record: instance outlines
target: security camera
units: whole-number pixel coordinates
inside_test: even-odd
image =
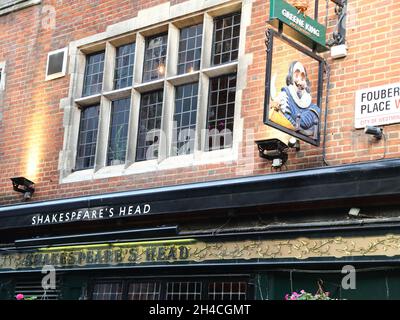
[[[32,193],[28,191],[29,192],[25,192],[24,195],[24,200],[26,201],[31,199],[32,197]]]
[[[374,136],[378,140],[382,138],[383,134],[383,129],[379,128],[380,127],[371,126],[367,126],[364,131],[365,133],[366,134]]]

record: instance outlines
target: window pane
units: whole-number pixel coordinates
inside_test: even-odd
[[[240,32],[240,27],[241,13],[236,13],[229,16],[214,19],[214,35],[213,52],[212,63],[215,65],[232,62],[238,59],[239,38]]]
[[[81,111],[81,116],[78,143],[76,169],[79,170],[93,168],[94,166],[97,138],[98,129],[99,111],[99,105],[88,107]]]
[[[180,38],[179,48],[178,69],[178,74],[188,73],[199,70],[200,65],[201,51],[202,42],[203,24],[192,26],[187,28],[181,29]]]
[[[126,159],[126,154],[128,134],[128,130],[130,110],[130,98],[126,98],[128,99],[124,99],[113,101],[112,106],[111,117],[110,136],[109,134],[108,152],[107,165],[114,165],[123,164]]]
[[[142,161],[154,159],[158,158],[158,152],[159,138],[161,126],[163,95],[163,90],[142,94],[141,103],[139,119],[138,137],[136,155],[136,161]]]
[[[234,119],[235,96],[236,88],[236,74],[233,74],[210,79],[210,85],[209,102],[207,127],[208,131],[208,151],[228,148],[232,146]]]
[[[103,78],[104,66],[105,52],[103,51],[98,53],[87,56],[85,75],[84,82],[83,92],[83,96],[87,96],[95,94],[100,93],[102,89]]]
[[[133,75],[135,52],[135,42],[130,44],[124,45],[117,48],[116,55],[116,62],[115,75],[114,88],[119,89],[131,86],[133,81]]]
[[[140,283],[131,283],[129,286],[128,296],[128,300],[134,300],[153,301],[160,300],[161,288],[161,283],[159,282],[142,282]]]
[[[228,282],[211,282],[208,287],[208,300],[225,300],[229,301],[238,300],[247,300],[248,292],[248,287],[246,282],[232,282],[226,281]]]
[[[123,292],[123,286],[121,282],[111,282],[109,283],[98,283],[94,286],[92,299],[95,300],[122,300]]]
[[[202,290],[202,282],[168,282],[167,285],[166,300],[185,301],[201,300]]]
[[[175,109],[174,119],[176,127],[176,136],[174,146],[173,155],[179,155],[190,154],[194,152],[195,135],[197,114],[198,90],[198,83],[187,84],[176,88]]]
[[[166,60],[167,48],[167,41],[168,35],[166,34],[147,39],[146,44],[143,79],[144,82],[155,80],[165,77]]]

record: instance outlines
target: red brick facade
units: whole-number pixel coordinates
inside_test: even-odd
[[[244,121],[244,130],[252,130],[254,134],[242,147],[243,155],[238,163],[206,165],[92,181],[66,184],[59,184],[59,154],[63,147],[64,132],[63,123],[63,111],[59,106],[60,100],[68,95],[70,80],[68,76],[56,80],[45,82],[47,52],[68,46],[70,42],[104,31],[108,25],[135,17],[138,11],[167,1],[143,0],[95,0],[87,1],[43,0],[42,4],[11,13],[0,17],[0,61],[7,61],[6,91],[0,111],[2,115],[0,126],[0,204],[19,203],[22,197],[13,191],[9,177],[24,176],[37,182],[34,201],[145,188],[236,177],[238,173],[249,175],[271,174],[271,163],[260,158],[254,141],[265,138],[268,128],[263,123],[263,112],[266,56],[264,34],[269,13],[269,1],[254,0],[250,25],[246,35],[246,53],[253,53],[253,61],[248,70],[247,86],[244,91],[241,111]],[[331,85],[327,129],[326,160],[331,165],[365,162],[385,158],[396,158],[400,156],[400,125],[391,125],[384,128],[388,140],[375,142],[361,130],[354,130],[354,103],[356,90],[399,82],[400,76],[400,3],[396,0],[350,0],[347,34],[348,57],[338,60],[328,59],[331,67]],[[305,169],[323,166],[322,147],[313,147],[302,143],[302,150],[297,153],[291,150],[287,170]],[[56,16],[54,28],[45,27],[54,7]],[[321,21],[323,21],[325,4],[321,3]],[[247,149],[253,156],[245,159]],[[335,20],[330,18],[331,30]],[[255,166],[246,166],[253,161]],[[184,1],[171,1],[171,4]]]

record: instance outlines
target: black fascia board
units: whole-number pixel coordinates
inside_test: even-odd
[[[29,215],[36,213],[53,213],[79,209],[102,207],[133,203],[150,203],[157,208],[156,214],[199,212],[220,209],[229,209],[275,205],[293,205],[304,203],[391,196],[400,196],[400,160],[396,159],[348,165],[327,167],[280,173],[207,182],[137,190],[64,199],[14,205],[0,206],[0,227],[7,218]]]

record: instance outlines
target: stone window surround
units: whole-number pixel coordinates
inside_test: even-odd
[[[71,77],[69,96],[60,101],[60,106],[64,111],[64,145],[59,158],[60,183],[68,183],[121,176],[207,164],[238,161],[239,149],[243,134],[243,120],[241,116],[242,92],[246,86],[248,65],[252,63],[252,54],[245,54],[246,30],[250,23],[253,0],[232,1],[226,0],[190,0],[173,6],[169,2],[147,9],[141,10],[136,18],[109,26],[105,32],[70,43],[69,48],[69,73]],[[235,72],[237,72],[237,87],[235,109],[235,122],[232,148],[207,152],[198,150],[189,155],[163,157],[161,151],[159,159],[140,162],[133,162],[129,155],[134,153],[136,141],[132,139],[128,144],[128,158],[125,165],[115,166],[105,166],[108,137],[100,132],[108,132],[111,100],[127,96],[127,91],[131,92],[132,106],[139,106],[141,93],[164,87],[164,118],[171,118],[173,110],[174,96],[174,88],[178,85],[198,81],[201,88],[199,96],[199,117],[198,128],[205,127],[206,115],[208,104],[208,90],[209,78]],[[168,47],[167,76],[163,79],[142,84],[142,68],[134,68],[134,86],[118,90],[112,90],[116,47],[131,42],[136,42],[135,67],[143,64],[145,37],[168,31]],[[213,18],[235,12],[240,10],[242,15],[239,50],[239,58],[237,62],[216,66],[211,66]],[[98,146],[95,168],[74,172],[79,128],[80,111],[78,106],[87,106],[99,102],[104,104],[100,116]],[[177,75],[177,57],[180,28],[198,23],[203,23],[202,71],[184,75]],[[106,49],[105,75],[103,83],[103,94],[81,98],[86,54]],[[138,123],[138,108],[132,108],[131,123]],[[129,125],[130,136],[136,137],[137,126]],[[164,121],[162,130],[169,133],[171,125]],[[149,23],[148,16],[153,17]],[[198,140],[203,138],[197,134]]]
[[[41,2],[41,0],[14,0],[11,5],[0,6],[0,16],[3,15],[16,11],[35,5],[40,4]]]

